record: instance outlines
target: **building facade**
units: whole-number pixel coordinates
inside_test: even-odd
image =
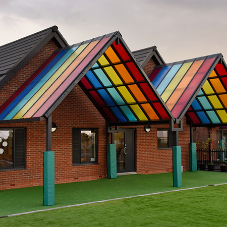
[[[128,172],[143,174],[163,173],[172,171],[172,148],[175,144],[176,138],[175,131],[172,131],[169,120],[163,121],[157,121],[153,124],[150,122],[138,122],[135,124],[115,124],[109,125],[106,119],[94,103],[94,101],[85,91],[85,83],[81,80],[61,100],[52,113],[52,118],[53,126],[56,130],[52,134],[52,149],[55,153],[55,184],[83,181],[94,180],[107,177],[107,143],[116,143],[117,169],[119,173]],[[25,116],[7,121],[2,118],[0,128],[1,145],[0,154],[0,190],[35,186],[39,186],[43,184],[43,154],[46,149],[46,118],[41,118],[27,121]],[[7,76],[7,72],[2,73],[2,77],[5,78],[0,90],[0,103],[2,116],[9,106],[12,106],[14,101],[19,97],[19,92],[23,93],[25,90],[25,86],[32,84],[31,75],[40,73],[46,65],[50,64],[53,58],[52,54],[59,50],[59,48],[68,48],[68,45],[55,26],[51,28],[43,31],[44,35],[37,42],[32,44],[37,47],[24,55],[30,57],[23,61],[19,59],[19,63],[16,69],[7,69],[15,72],[12,76]],[[165,63],[155,47],[152,47],[137,51],[132,52],[137,63],[144,71],[143,72],[148,78],[154,68]],[[181,119],[183,130],[178,132],[178,142],[181,149],[182,165],[186,171],[189,170],[189,152],[188,145],[192,140],[190,133],[192,126],[187,117],[183,116]],[[20,40],[24,45],[24,49],[28,44],[28,37],[24,40]],[[117,126],[117,130],[110,133],[109,129]],[[151,126],[148,133],[145,129],[146,124]],[[10,50],[12,43],[3,47]],[[38,99],[31,105],[35,105],[42,101]],[[36,38],[38,33],[31,36]],[[179,127],[176,123],[174,127]],[[130,85],[126,84],[128,88]]]

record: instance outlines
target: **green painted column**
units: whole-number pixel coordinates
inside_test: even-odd
[[[225,147],[225,140],[219,140],[219,149],[224,151]],[[220,152],[220,161],[225,161],[225,152]]]
[[[196,143],[189,143],[189,171],[197,171],[197,163],[196,148]]]
[[[182,187],[182,180],[181,163],[181,146],[173,146],[173,175],[173,187]]]
[[[46,206],[50,206],[55,204],[55,163],[54,152],[52,151],[46,151],[44,152],[43,175],[43,205]]]
[[[116,151],[116,144],[107,144],[107,178],[111,179],[113,178],[117,178],[117,168]]]

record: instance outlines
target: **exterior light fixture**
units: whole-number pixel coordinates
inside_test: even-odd
[[[55,132],[57,128],[57,127],[56,123],[52,122],[52,130],[51,128],[52,132]]]
[[[151,126],[149,125],[145,125],[144,128],[145,132],[150,132],[151,130]]]

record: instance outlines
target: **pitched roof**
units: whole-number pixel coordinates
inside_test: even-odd
[[[142,68],[146,65],[151,58],[152,58],[156,65],[160,65],[165,64],[164,60],[163,59],[158,51],[156,46],[151,46],[153,47],[145,48],[140,50],[134,51],[132,52],[138,63]]]
[[[186,115],[190,120],[193,125],[208,125],[206,126],[215,125],[227,125],[227,69],[226,64],[223,59],[219,59],[221,60],[217,63],[207,79],[206,80],[196,97],[193,101],[186,114]]]
[[[51,27],[36,33],[15,41],[4,45],[0,47],[0,88],[14,76],[17,72],[19,70],[42,48],[49,40],[53,39],[60,49],[61,48],[69,45],[58,30],[57,26]]]
[[[86,41],[55,51],[51,57],[11,96],[0,108],[0,120],[33,119],[49,116],[72,89],[79,83],[82,88],[106,120],[113,124],[130,123],[143,123],[159,121],[167,121],[173,116],[165,105],[149,80],[142,70],[137,64],[132,54],[123,40],[119,32],[115,32],[110,34]]]
[[[149,77],[157,91],[175,118],[180,119],[184,116],[187,110],[187,116],[193,125],[204,125],[227,124],[227,80],[227,68],[223,58],[222,54],[216,54],[203,57],[177,62],[155,67]]]

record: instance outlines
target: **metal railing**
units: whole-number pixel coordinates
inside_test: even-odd
[[[227,157],[227,153],[226,149],[214,149],[207,151],[205,151],[201,149],[197,149],[197,165],[199,170],[207,170],[220,171],[221,169],[221,165],[225,164],[227,165]]]

